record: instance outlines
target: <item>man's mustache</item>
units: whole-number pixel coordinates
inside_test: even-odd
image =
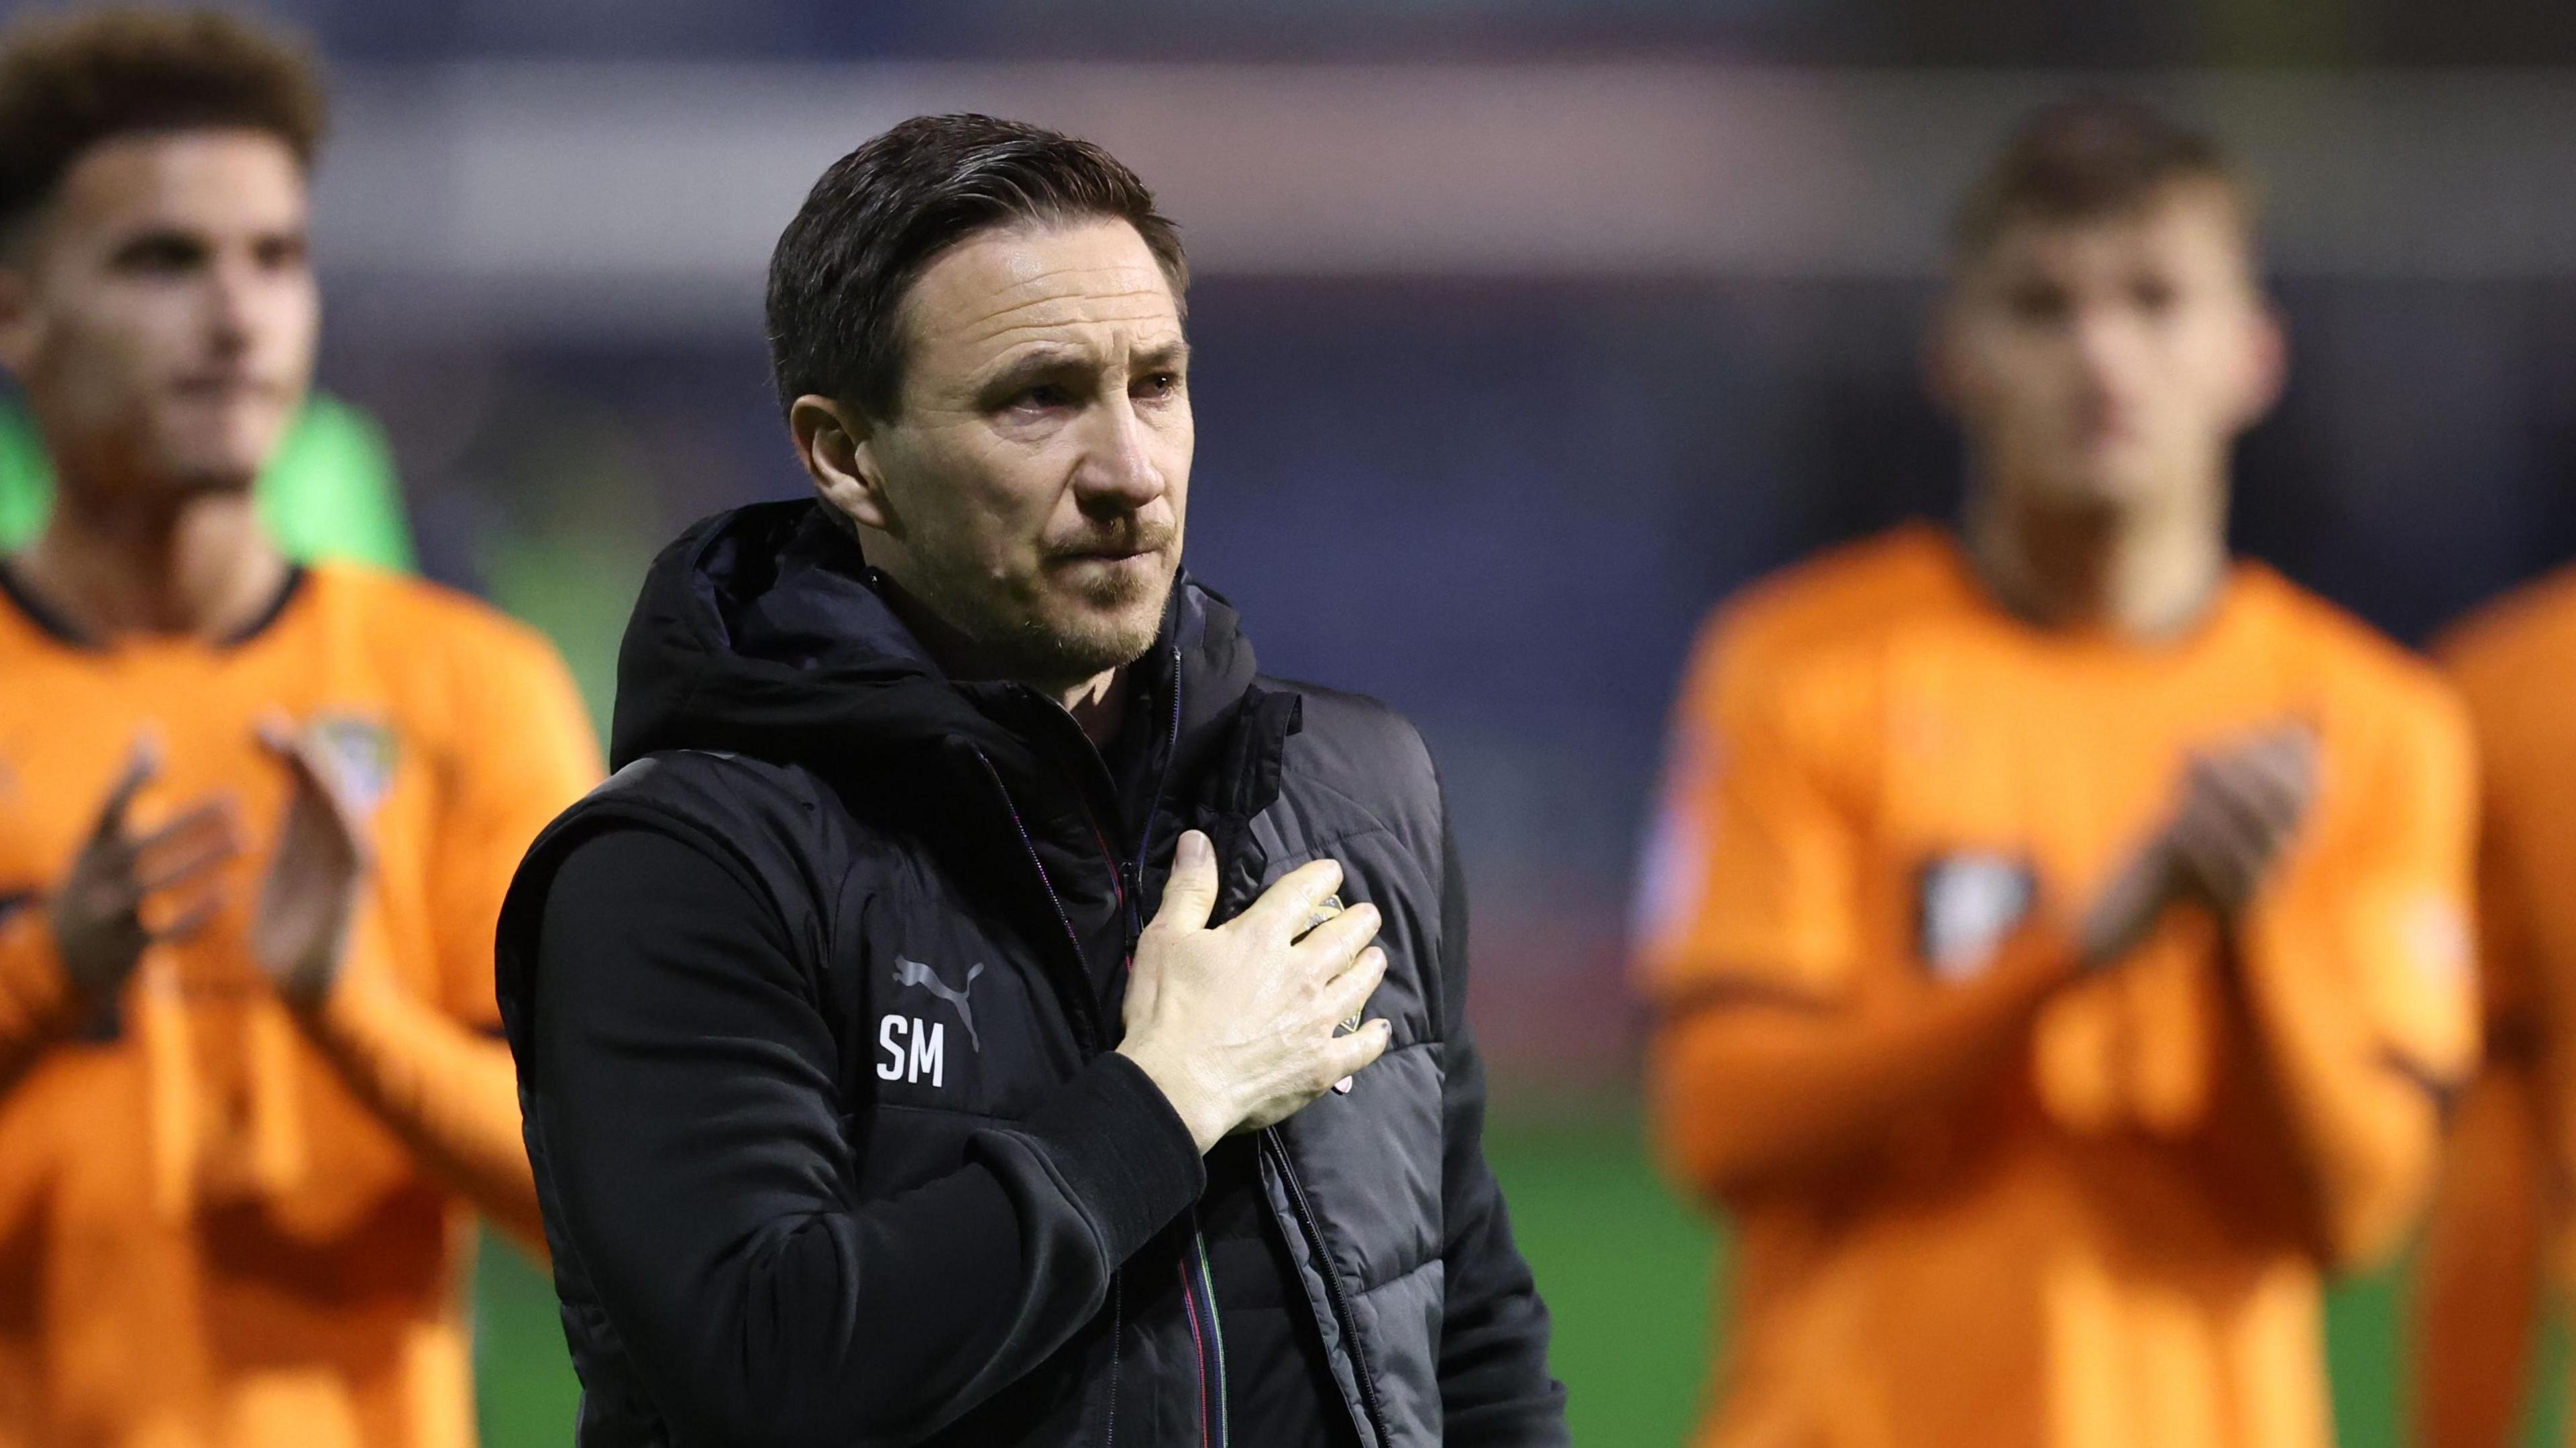
[[[1056,545],[1049,549],[1050,560],[1062,561],[1099,557],[1120,557],[1161,552],[1168,549],[1177,536],[1177,529],[1170,524],[1140,524],[1128,529]]]

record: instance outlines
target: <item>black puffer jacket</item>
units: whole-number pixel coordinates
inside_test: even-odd
[[[566,1328],[585,1389],[581,1442],[607,1444],[1260,1444],[1262,1424],[1229,1417],[1199,1222],[1208,1177],[1176,1115],[1115,1046],[1123,970],[1184,828],[1209,832],[1223,868],[1220,920],[1296,865],[1329,854],[1347,867],[1343,897],[1379,905],[1390,970],[1367,1010],[1395,1028],[1384,1059],[1240,1150],[1241,1189],[1277,1231],[1279,1272],[1311,1317],[1320,1388],[1368,1446],[1563,1443],[1563,1392],[1546,1371],[1547,1320],[1481,1154],[1483,1076],[1466,1026],[1464,897],[1433,766],[1413,728],[1373,701],[1258,677],[1230,606],[1185,580],[1136,682],[1129,748],[1113,769],[1056,704],[1021,686],[947,681],[885,605],[851,541],[811,503],[752,506],[699,524],[657,560],[625,642],[612,752],[619,772],[538,840],[513,887],[499,934],[500,1004],[515,1052]],[[572,1002],[548,996],[553,884],[589,840],[639,831],[705,859],[760,918],[756,937],[637,950],[671,979],[595,980]],[[624,1108],[571,1120],[546,1084],[589,1052],[636,1063]],[[595,878],[578,887],[613,901],[635,882]]]

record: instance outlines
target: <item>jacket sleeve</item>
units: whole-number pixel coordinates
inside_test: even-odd
[[[862,1199],[846,1120],[868,1107],[839,1093],[836,1040],[808,968],[763,893],[712,852],[652,829],[622,826],[571,844],[542,902],[523,1066],[531,1140],[559,1269],[585,1279],[640,1384],[681,1440],[752,1446],[916,1442],[1027,1372],[1097,1312],[1114,1269],[1203,1190],[1203,1168],[1188,1131],[1147,1077],[1123,1056],[1101,1056],[1027,1119],[977,1133],[958,1171],[891,1198]]]
[[[1463,874],[1443,801],[1441,971],[1444,1027],[1443,1160],[1445,1302],[1439,1368],[1447,1444],[1457,1445],[1555,1445],[1569,1443],[1565,1388],[1548,1371],[1549,1315],[1528,1265],[1515,1245],[1503,1197],[1481,1151],[1487,1089],[1484,1072],[1466,1016],[1468,919]]]

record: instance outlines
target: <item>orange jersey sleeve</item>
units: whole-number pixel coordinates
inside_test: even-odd
[[[2325,723],[2329,747],[2314,836],[2284,861],[2280,880],[2255,903],[2239,928],[2247,1001],[2312,1190],[2325,1247],[2339,1261],[2369,1260],[2392,1248],[2414,1219],[2432,1179],[2444,1096],[2467,1080],[2477,1051],[2477,998],[2468,937],[2475,823],[2473,754],[2465,718],[2448,688],[2411,667],[2353,680]]]
[[[2576,910],[2557,883],[2576,861],[2576,758],[2565,745],[2576,726],[2576,698],[2551,683],[2576,656],[2576,570],[2568,570],[2492,606],[2442,645],[2439,656],[2467,707],[2481,768],[2476,934],[2487,1060],[2529,1068],[2560,1045],[2546,984],[2552,959],[2576,961]]]
[[[543,1235],[522,1137],[514,1065],[498,1036],[491,947],[502,895],[534,835],[601,776],[596,743],[569,675],[549,646],[514,624],[462,613],[442,621],[454,627],[456,666],[439,762],[443,791],[430,858],[440,999],[426,1002],[377,974],[356,968],[303,1023],[355,1092],[442,1177],[523,1244],[542,1251]]]
[[[2504,1448],[2518,1441],[2548,1254],[2553,1187],[2543,1143],[2545,1115],[2538,1083],[2528,1070],[2486,1070],[2467,1089],[2454,1113],[2424,1235],[2412,1303],[2414,1437],[2423,1448]]]
[[[1668,1000],[1717,984],[1822,998],[1842,987],[1863,948],[1859,886],[1869,775],[1874,768],[1866,671],[1815,667],[1815,655],[1883,613],[1906,608],[1924,591],[1922,548],[1904,534],[1805,565],[1722,608],[1700,632],[1674,709],[1656,825],[1643,864],[1637,928],[1639,985],[1651,999]]]
[[[2576,859],[2565,821],[2576,804],[2576,779],[2564,747],[2576,713],[2565,690],[2535,684],[2555,677],[2576,654],[2576,573],[2563,573],[2484,611],[2439,650],[2467,705],[2477,741],[2481,793],[2475,935],[2484,1032],[2482,1064],[2453,1117],[2429,1217],[2414,1298],[2416,1439],[2428,1448],[2505,1448],[2518,1430],[2567,1155],[2553,1146],[2552,1060],[2564,1047],[2547,990],[2552,941],[2564,960],[2568,911],[2546,884]]]
[[[448,791],[434,871],[441,969],[447,1010],[459,1019],[492,1031],[499,1023],[493,972],[493,940],[501,902],[525,851],[545,825],[604,777],[597,738],[570,674],[548,642],[518,625],[491,619],[493,638],[462,661]]]
[[[2508,813],[2534,804],[2509,803],[2491,794],[2481,805],[2472,929],[2482,1024],[2482,1057],[2521,1069],[2535,1066],[2547,1047],[2548,1019],[2544,1002],[2538,944],[2531,926],[2535,907],[2522,872],[2513,868],[2502,836],[2509,830]]]
[[[1857,951],[1855,818],[1833,793],[1826,761],[1816,758],[1818,738],[1799,735],[1788,701],[1769,691],[1762,671],[1721,624],[1708,630],[1691,666],[1673,726],[1661,809],[1645,869],[1646,891],[1640,910],[1640,982],[1651,997],[1665,1001],[1719,984],[1760,985],[1808,998],[1831,995]]]

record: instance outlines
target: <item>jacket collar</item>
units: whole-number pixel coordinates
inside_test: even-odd
[[[814,500],[750,505],[704,520],[663,551],[650,570],[621,649],[611,752],[613,766],[667,748],[724,750],[806,767],[834,781],[884,780],[933,759],[979,754],[1017,796],[1064,783],[1066,742],[1081,737],[1058,707],[1023,684],[950,680],[888,602],[883,576],[866,563],[856,539]],[[1231,604],[1184,573],[1176,582],[1156,643],[1130,670],[1131,710],[1119,753],[1136,760],[1131,774],[1154,783],[1191,779],[1208,763],[1252,690],[1256,662]]]

